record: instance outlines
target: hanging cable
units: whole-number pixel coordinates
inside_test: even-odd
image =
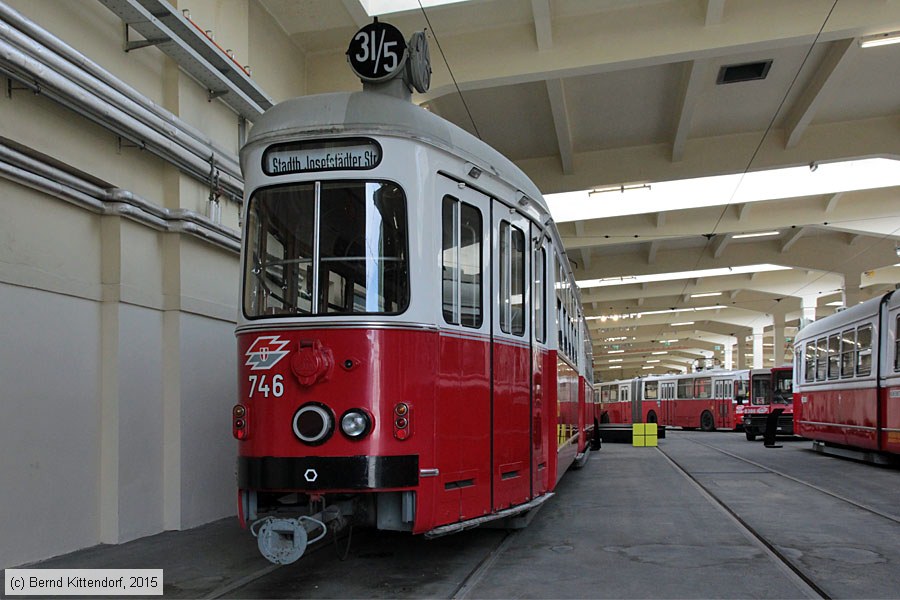
[[[430,22],[429,18],[422,4],[421,0],[418,0],[419,7],[425,19],[428,28],[431,32],[440,53],[449,73],[458,94],[474,130],[475,134],[480,140],[484,141],[480,133],[467,103],[463,95],[445,54],[440,43],[436,33]]]

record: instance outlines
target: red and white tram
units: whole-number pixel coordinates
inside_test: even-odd
[[[260,551],[271,561],[284,564],[299,559],[307,545],[347,523],[435,536],[526,513],[548,499],[566,469],[585,460],[591,444],[591,348],[575,281],[558,233],[539,190],[510,160],[463,130],[402,98],[395,78],[385,89],[302,97],[278,104],[257,120],[240,155],[245,181],[242,301],[237,329],[239,400],[233,411],[233,433],[238,442],[239,519],[258,537]],[[382,59],[398,48],[383,47]]]
[[[598,384],[600,400],[598,420],[602,423],[656,422],[662,425],[709,431],[720,429],[735,429],[741,426],[742,412],[747,402],[749,383],[749,370],[711,370],[686,374],[651,376],[602,383]]]
[[[745,434],[748,441],[754,441],[758,435],[765,435],[769,423],[770,416],[775,411],[780,411],[774,421],[775,429],[775,434],[793,435],[793,395],[792,391],[793,377],[793,369],[790,365],[774,368],[754,369],[749,372],[751,381],[749,403],[744,407],[742,421]]]
[[[853,456],[878,460],[878,453],[900,453],[900,293],[893,291],[812,323],[799,331],[795,344],[794,381],[794,429],[797,434],[815,441],[817,449],[844,455],[847,449],[861,451]]]

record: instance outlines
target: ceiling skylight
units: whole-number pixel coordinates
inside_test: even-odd
[[[581,288],[614,286],[621,285],[700,278],[782,270],[787,270],[791,267],[768,264],[751,265],[678,272],[638,275],[576,281],[577,285]]]
[[[369,16],[378,16],[407,11],[420,9],[420,4],[419,0],[358,0]],[[421,6],[426,9],[439,6],[463,2],[468,0],[421,0]]]
[[[592,219],[739,203],[744,203],[885,187],[900,186],[900,161],[886,158],[866,159],[809,165],[765,171],[635,185],[616,186],[602,189],[546,195],[545,199],[556,222]]]

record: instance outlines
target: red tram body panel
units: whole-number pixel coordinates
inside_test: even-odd
[[[794,387],[794,427],[797,434],[825,445],[891,454],[900,454],[900,340],[900,295],[895,291],[862,303],[810,324],[799,331],[795,344]]]

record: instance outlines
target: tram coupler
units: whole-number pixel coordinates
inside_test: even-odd
[[[254,523],[250,528],[251,533],[257,538],[258,547],[263,557],[275,564],[282,565],[290,564],[301,558],[309,546],[323,539],[331,528],[335,532],[343,528],[345,523],[340,510],[336,507],[328,507],[314,515],[291,518],[266,517]]]

